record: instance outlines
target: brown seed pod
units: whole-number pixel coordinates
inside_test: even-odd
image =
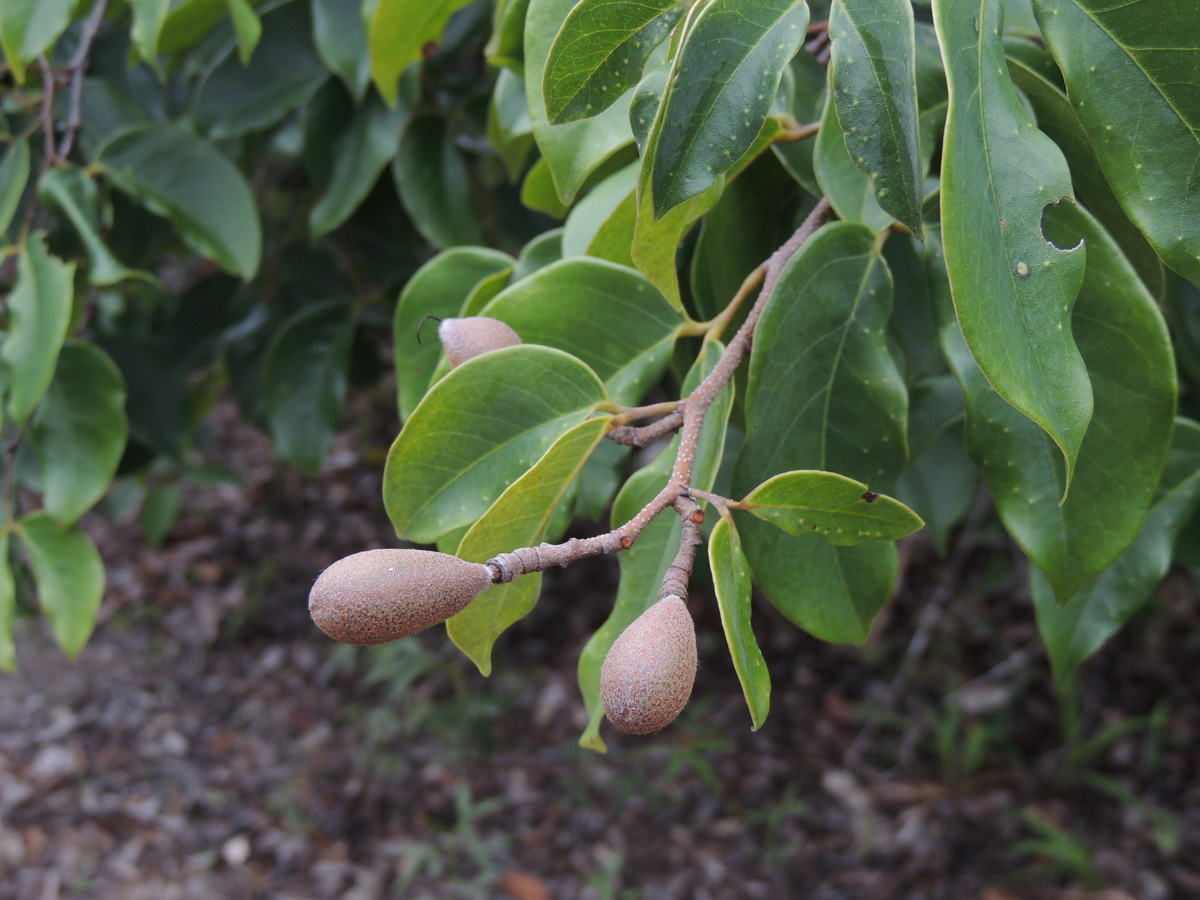
[[[609,650],[601,670],[601,699],[608,719],[618,730],[631,734],[648,734],[663,728],[676,718],[689,700],[698,666],[694,622],[684,603],[679,597],[669,596],[658,601],[626,628]]]
[[[314,623],[331,638],[348,644],[365,645],[379,644],[417,633],[447,619],[462,610],[491,585],[491,570],[485,565],[468,562],[444,553],[410,549],[379,549],[357,553],[336,562],[321,573],[310,592],[309,611]]]
[[[452,369],[471,359],[490,351],[521,344],[521,339],[513,329],[499,320],[482,316],[462,318],[443,319],[438,328],[438,334]]]

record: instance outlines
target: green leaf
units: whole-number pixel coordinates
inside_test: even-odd
[[[128,428],[125,412],[126,391],[123,377],[109,356],[94,344],[71,341],[63,346],[52,382],[30,425],[27,435],[38,462],[45,510],[63,525],[74,522],[104,494],[113,479],[126,444]]]
[[[14,672],[16,668],[15,647],[13,637],[13,631],[16,609],[16,598],[15,585],[9,557],[9,532],[0,532],[0,670]]]
[[[774,476],[757,487],[735,506],[794,535],[818,538],[832,544],[848,546],[875,540],[895,541],[920,529],[924,524],[920,517],[902,503],[888,496],[869,491],[865,484],[831,472],[813,471],[791,471]]]
[[[790,177],[774,155],[764,153],[735,179],[726,184],[719,201],[711,211],[705,215],[692,258],[690,274],[692,301],[699,318],[712,318],[722,311],[740,288],[745,278],[765,261],[790,235],[797,192]],[[746,302],[726,332],[733,333],[740,325],[752,304]]]
[[[305,106],[328,77],[328,71],[313,45],[313,23],[308,3],[291,2],[264,15],[265,33],[249,63],[235,56],[231,43],[200,85],[193,113],[197,126],[214,140],[232,138],[273,126],[296,109]]]
[[[18,257],[16,283],[8,299],[9,328],[0,353],[0,358],[8,388],[7,412],[11,420],[21,427],[47,389],[53,377],[58,356],[69,329],[72,305],[74,264],[67,264],[47,252],[43,233],[30,236]]]
[[[603,113],[587,120],[552,126],[547,119],[542,83],[542,77],[554,38],[575,4],[575,0],[530,0],[525,22],[525,86],[535,140],[550,169],[558,195],[564,204],[570,204],[591,173],[618,150],[630,143],[633,137],[628,124],[629,99],[623,96]]]
[[[533,467],[509,487],[469,530],[459,546],[457,556],[472,562],[485,562],[493,556],[523,547],[532,547],[547,539],[553,515],[583,466],[610,426],[608,417],[588,419],[562,435]],[[474,661],[483,675],[491,675],[491,649],[500,633],[531,611],[539,595],[541,573],[520,577],[507,584],[493,585],[464,610],[447,621],[447,629],[451,640]]]
[[[371,78],[370,58],[368,52],[366,27],[359,4],[336,0],[312,0],[313,41],[322,62],[340,78],[357,103],[362,102]]]
[[[1157,305],[1113,241],[1080,206],[1056,208],[1051,233],[1067,241],[1086,240],[1088,253],[1086,274],[1074,312],[1073,329],[1094,384],[1095,406],[1091,426],[1081,445],[1072,493],[1059,505],[1066,481],[1061,459],[1039,429],[1001,400],[983,378],[958,334],[942,288],[942,343],[965,392],[967,404],[967,448],[981,469],[1006,528],[1048,577],[1059,602],[1064,604],[1090,580],[1110,565],[1134,538],[1145,515],[1168,449],[1175,407],[1176,382],[1168,334]],[[944,285],[935,235],[928,243],[931,278]]]
[[[605,111],[639,80],[650,56],[683,15],[687,5],[679,0],[650,0],[633,4],[625,0],[582,0],[568,15],[551,47],[543,75],[544,99],[549,121],[554,125],[591,117]]]
[[[544,232],[532,240],[522,249],[512,276],[514,283],[527,277],[534,272],[562,258],[562,229],[558,228]]]
[[[1038,569],[1030,567],[1031,587],[1038,626],[1045,643],[1059,689],[1064,695],[1075,691],[1078,668],[1141,609],[1171,565],[1171,547],[1200,500],[1200,424],[1181,418],[1176,420],[1170,455],[1154,503],[1138,535],[1112,566],[1089,585],[1064,608],[1059,606],[1047,580]]]
[[[941,201],[943,241],[955,308],[966,342],[988,381],[1003,398],[1046,430],[1060,448],[1066,461],[1065,497],[1092,412],[1092,395],[1087,370],[1071,333],[1071,309],[1085,272],[1085,248],[1063,251],[1045,239],[1041,223],[1045,206],[1073,196],[1069,170],[1059,148],[1033,125],[1020,102],[1005,67],[1000,34],[1000,3],[974,0],[935,0],[933,10],[949,84],[950,100],[943,155]]]
[[[188,48],[201,41],[216,24],[227,17],[232,16],[238,38],[247,57],[253,48],[250,42],[253,26],[246,18],[246,4],[237,0],[171,0],[169,13],[161,28],[158,41],[158,53],[172,55]]]
[[[130,127],[115,134],[99,149],[95,164],[112,182],[151,211],[169,218],[179,229],[184,240],[200,254],[212,259],[229,272],[248,279],[257,271],[261,255],[262,235],[256,205],[249,186],[239,170],[209,142],[174,125],[149,124]]]
[[[139,514],[139,522],[146,544],[154,549],[160,547],[178,518],[183,502],[182,490],[173,485],[159,485],[149,489],[144,497]]]
[[[91,634],[103,594],[105,579],[104,567],[96,547],[86,533],[76,525],[61,526],[50,516],[41,512],[28,515],[17,523],[17,532],[28,556],[37,584],[38,598],[58,643],[71,658],[77,656]]]
[[[439,248],[482,243],[483,239],[474,209],[466,166],[450,132],[448,120],[443,116],[426,116],[414,120],[405,130],[392,170],[394,180],[404,205],[417,228],[426,239]]]
[[[411,64],[420,59],[426,43],[439,41],[452,14],[472,0],[378,0],[368,31],[368,45],[372,76],[378,89],[390,107],[397,103],[397,83],[402,72]]]
[[[604,179],[587,193],[572,209],[565,222],[563,234],[563,257],[590,255],[589,248],[600,230],[617,215],[622,205],[626,203],[636,187],[638,163],[633,162]]]
[[[5,0],[0,6],[0,46],[18,84],[23,84],[25,79],[26,63],[34,59],[53,44],[67,27],[75,4],[74,0]]]
[[[749,565],[742,550],[740,539],[731,519],[722,517],[709,538],[709,558],[721,620],[735,670],[738,674],[752,719],[752,730],[757,731],[766,719],[769,710],[771,686],[769,672],[751,627],[751,600],[752,586]]]
[[[361,105],[355,106],[339,82],[331,82],[314,97],[311,116],[306,124],[305,163],[321,196],[308,215],[309,228],[314,237],[326,234],[343,224],[354,212],[371,191],[383,171],[399,150],[402,125],[408,114],[407,102],[414,97],[406,90],[401,96],[401,104],[395,108],[388,108],[375,96],[369,96]],[[415,89],[416,81],[405,78],[406,86]]]
[[[652,216],[648,161],[653,158],[654,145],[647,152],[652,155],[643,158],[636,201],[637,210],[633,244],[630,253],[637,267],[663,295],[672,306],[682,311],[676,260],[677,251],[681,240],[699,218],[715,206],[722,194],[726,181],[734,178],[772,143],[782,126],[776,117],[767,119],[757,139],[732,168],[704,193],[673,209],[659,220]]]
[[[508,323],[526,343],[553,347],[571,354],[590,367],[604,383],[609,394],[618,404],[635,405],[661,376],[669,360],[683,318],[666,304],[659,293],[636,271],[610,263],[584,257],[576,257],[551,264],[502,291],[484,310],[483,314]]]
[[[133,18],[131,37],[138,55],[161,75],[161,69],[158,63],[158,47],[160,35],[170,9],[171,0],[129,0]]]
[[[485,54],[488,62],[493,66],[502,67],[519,77],[523,75],[525,19],[530,0],[497,0],[492,33],[485,48]]]
[[[747,436],[733,471],[732,489],[736,497],[783,471],[809,469],[838,472],[886,492],[906,462],[907,395],[898,369],[887,347],[886,328],[892,305],[892,279],[874,246],[874,234],[862,224],[835,223],[818,230],[786,267],[756,328],[746,399]],[[897,568],[895,545],[883,541],[855,547],[840,547],[795,536],[743,514],[734,513],[755,578],[773,604],[797,624],[826,641],[860,642],[866,639],[872,621],[890,595]]]
[[[502,69],[498,75],[488,110],[487,131],[488,141],[500,155],[505,164],[510,180],[517,181],[533,143],[532,121],[529,114],[523,79],[508,69]]]
[[[139,278],[154,283],[155,279],[150,274],[129,269],[116,258],[99,234],[97,224],[101,217],[99,191],[94,181],[78,168],[67,166],[53,169],[44,175],[39,184],[39,199],[49,208],[57,208],[72,222],[90,258],[89,278],[91,283],[101,286],[113,285],[130,278]]]
[[[906,0],[835,0],[830,11],[829,33],[832,40],[830,62],[832,93],[848,151],[859,168],[871,177],[877,202],[891,215],[908,226],[919,239],[922,235],[921,209],[924,173],[919,146],[914,20],[911,4]]]
[[[1180,13],[1173,5],[1137,0],[1119,4],[1094,0],[1036,0],[1034,6],[1046,44],[1061,67],[1075,116],[1089,138],[1107,180],[1124,209],[1171,268],[1200,284],[1200,221],[1195,213],[1200,201],[1200,181],[1196,176],[1200,157],[1200,16]]]
[[[665,570],[678,552],[680,545],[680,528],[677,518],[668,511],[653,520],[641,533],[631,548],[618,554],[621,575],[617,596],[609,617],[588,641],[580,655],[578,677],[589,718],[589,724],[580,739],[581,746],[603,752],[606,748],[598,733],[604,712],[600,699],[600,674],[604,659],[615,640],[628,625],[657,600]],[[649,465],[635,472],[625,483],[613,504],[611,519],[613,527],[620,527],[636,515],[667,484],[680,442],[677,435],[662,453]],[[720,466],[731,402],[730,387],[722,389],[706,417],[698,442],[691,486],[704,490],[711,489]],[[716,365],[725,349],[717,340],[704,343],[701,352],[684,382],[682,393],[686,396]]]
[[[404,427],[390,451],[384,473],[383,501],[399,536],[427,544],[454,529],[475,522],[507,487],[532,467],[558,437],[582,421],[608,398],[600,381],[587,366],[564,352],[545,347],[521,345],[486,353],[455,368],[431,389]]]
[[[840,218],[846,221],[861,222],[876,232],[881,232],[892,223],[893,217],[880,207],[874,193],[871,180],[856,164],[849,154],[846,138],[836,114],[832,92],[828,92],[813,157],[813,164],[816,180]]]
[[[804,41],[809,11],[803,0],[709,0],[692,16],[674,62],[669,81],[649,138],[654,152],[646,151],[644,165],[650,169],[649,185],[654,219],[661,219],[669,210],[705,192],[744,155],[761,131],[786,66]]]
[[[934,154],[941,146],[948,105],[948,89],[936,33],[933,27],[919,22],[915,28],[917,98],[919,113],[919,142],[921,157],[921,173],[928,174]]]
[[[6,233],[18,207],[29,177],[30,169],[30,153],[28,141],[20,141],[10,146],[0,166],[0,238]]]
[[[393,328],[393,337],[400,417],[406,422],[428,389],[441,350],[433,327],[427,322],[421,342],[416,338],[422,319],[428,316],[443,318],[456,317],[477,285],[490,276],[512,271],[514,259],[498,251],[473,247],[451,249],[440,254],[421,267],[406,284],[396,305]]]
[[[1153,294],[1161,298],[1165,289],[1163,266],[1157,254],[1134,224],[1129,220],[1103,174],[1094,149],[1077,121],[1066,96],[1060,88],[1025,63],[1008,56],[1009,70],[1014,82],[1025,94],[1037,115],[1039,126],[1062,150],[1070,167],[1075,190],[1113,237],[1136,268]]]
[[[311,478],[319,475],[321,465],[335,437],[346,390],[350,348],[356,322],[354,307],[344,302],[330,302],[301,312],[289,320],[274,337],[265,354],[262,376],[263,399],[269,426],[277,452]]]
[[[792,84],[792,115],[797,122],[804,124],[816,122],[821,119],[826,102],[827,71],[809,52],[796,54],[789,66]],[[816,180],[813,161],[817,140],[814,135],[804,140],[772,145],[773,154],[777,157],[794,180],[810,193],[819,196],[822,192]]]
[[[137,441],[164,454],[177,457],[181,454],[189,436],[191,409],[191,399],[183,371],[164,345],[145,336],[125,333],[106,337],[98,342],[120,370],[126,389],[125,408],[129,423],[129,435]]]
[[[251,60],[252,56],[260,45],[263,29],[262,23],[251,7],[249,0],[226,0],[227,7],[235,30],[241,64],[246,65]]]
[[[559,198],[553,182],[553,177],[548,164],[544,157],[538,159],[528,172],[522,185],[520,198],[523,205],[530,209],[544,213],[554,219],[561,221],[567,213],[567,206]]]

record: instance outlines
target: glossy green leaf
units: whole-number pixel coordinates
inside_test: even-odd
[[[173,55],[196,44],[206,37],[217,23],[229,17],[233,19],[234,30],[243,54],[247,57],[253,49],[254,27],[247,17],[250,12],[246,0],[171,0],[169,13],[162,25],[158,41],[158,53]]]
[[[914,24],[913,10],[908,0],[835,0],[830,11],[829,34],[832,39],[830,62],[832,93],[848,151],[859,168],[870,176],[879,205],[920,237],[922,233],[921,209],[924,176],[919,145]]]
[[[456,317],[473,290],[484,279],[497,273],[512,270],[514,260],[501,252],[484,248],[453,248],[440,254],[423,266],[406,284],[396,305],[393,328],[393,338],[400,416],[406,422],[428,389],[440,352],[435,322],[427,322],[418,341],[418,333],[422,320],[429,315],[444,318]]]
[[[232,44],[207,75],[199,89],[193,112],[197,126],[215,140],[237,137],[272,126],[309,101],[328,76],[328,71],[313,45],[313,23],[308,2],[291,2],[264,15],[265,33],[248,64],[234,53]]]
[[[575,4],[575,0],[530,0],[525,22],[525,86],[535,140],[550,169],[556,189],[563,203],[570,204],[591,173],[618,150],[631,143],[632,137],[628,122],[629,100],[623,96],[603,113],[587,120],[551,126],[547,118],[542,83],[542,77],[554,38]]]
[[[30,237],[18,256],[16,281],[7,303],[9,326],[0,354],[0,359],[8,389],[7,408],[8,417],[22,427],[51,382],[60,350],[68,332],[72,305],[74,264],[67,264],[47,252],[42,232]]]
[[[470,181],[463,158],[456,146],[445,116],[423,116],[411,122],[405,130],[392,169],[393,177],[404,205],[417,228],[431,243],[440,248],[459,245],[478,244],[483,242],[470,190]]]
[[[906,460],[907,395],[898,368],[887,347],[886,328],[891,309],[892,285],[885,264],[873,247],[874,235],[865,225],[835,223],[818,230],[786,267],[757,327],[750,364],[746,403],[747,436],[733,472],[732,495],[742,496],[767,479],[788,470],[815,469],[839,472],[880,492],[888,491]],[[845,548],[792,535],[748,515],[734,514],[755,579],[773,604],[796,623],[825,641],[862,642],[891,591],[897,567],[895,546],[885,541]]]
[[[24,84],[26,65],[53,44],[67,27],[75,4],[74,0],[5,0],[0,5],[0,46],[18,84]]]
[[[1145,515],[1168,448],[1175,405],[1175,374],[1167,330],[1153,298],[1112,240],[1080,206],[1063,206],[1055,211],[1053,234],[1067,240],[1085,239],[1088,248],[1087,273],[1074,312],[1073,328],[1094,383],[1095,411],[1080,450],[1073,489],[1060,506],[1065,480],[1061,458],[1039,429],[1001,400],[983,378],[958,334],[944,297],[942,301],[942,343],[967,397],[967,449],[979,465],[1007,529],[1047,576],[1060,603],[1065,603],[1089,581],[1110,565],[1133,540]],[[935,238],[929,241],[931,277],[943,279]]]
[[[545,158],[539,158],[529,170],[522,185],[521,194],[521,202],[527,208],[543,213],[561,222],[566,215],[568,207],[559,198],[553,180],[553,176]]]
[[[668,211],[705,192],[747,152],[762,130],[784,70],[805,39],[809,7],[801,0],[709,0],[692,16],[674,62],[670,79],[651,132],[652,153],[646,152],[643,167],[650,167],[649,192],[654,219],[661,219]]]
[[[355,107],[339,82],[331,82],[317,94],[312,105],[313,111],[306,125],[305,161],[320,197],[309,213],[309,227],[314,237],[326,234],[343,224],[361,204],[399,149],[402,124],[408,114],[407,101],[413,98],[409,91],[402,92],[400,105],[389,109],[374,94]]]
[[[634,162],[607,177],[588,192],[572,209],[565,222],[563,236],[563,257],[588,255],[593,240],[604,226],[609,222],[636,189],[638,163]]]
[[[915,27],[917,97],[919,114],[918,126],[920,139],[919,141],[923,174],[928,174],[935,153],[941,145],[948,106],[948,89],[936,33],[932,26],[919,22]]]
[[[250,0],[226,0],[227,7],[233,24],[239,52],[239,59],[243,65],[247,65],[259,46],[263,31],[263,25],[251,6]]]
[[[637,211],[631,255],[637,267],[675,308],[682,310],[676,263],[677,250],[681,240],[699,218],[715,206],[720,198],[727,179],[732,179],[769,146],[781,129],[780,120],[770,116],[758,137],[740,160],[706,192],[673,209],[660,219],[654,219],[651,208],[651,196],[648,186],[647,158],[643,158],[636,201]],[[652,146],[648,152],[655,152]]]
[[[475,316],[481,314],[488,304],[510,283],[514,269],[514,261],[510,261],[509,265],[502,269],[481,279],[470,292],[460,312],[461,317]]]
[[[653,520],[641,533],[631,548],[617,555],[621,573],[617,596],[609,617],[588,641],[580,655],[578,678],[590,721],[579,741],[581,746],[603,752],[606,746],[598,734],[604,711],[600,701],[600,673],[604,659],[615,640],[628,625],[657,600],[663,575],[680,548],[680,529],[677,517],[668,511]],[[626,482],[614,501],[611,518],[613,528],[619,527],[632,518],[665,487],[678,452],[679,440],[677,435],[662,453],[649,465],[635,472]],[[698,443],[692,485],[703,490],[711,489],[721,462],[731,401],[728,385],[718,395],[706,418]],[[689,393],[715,367],[725,349],[718,341],[706,343],[684,382],[683,393]]]
[[[1129,217],[1138,225],[1168,266],[1200,284],[1200,181],[1196,175],[1200,162],[1200,15],[1177,8],[1174,4],[1140,0],[1117,4],[1095,0],[1035,0],[1034,7],[1047,45],[1062,70],[1074,114],[1090,140],[1106,178]]]
[[[170,0],[129,0],[133,17],[131,37],[138,56],[161,74],[161,69],[158,62],[158,46],[160,35],[170,9]]]
[[[128,427],[125,412],[126,391],[123,377],[109,356],[94,344],[73,341],[65,344],[59,357],[54,377],[26,433],[38,462],[45,509],[60,523],[69,524],[86,512],[108,489],[126,446]]]
[[[650,0],[633,4],[625,0],[582,0],[570,12],[554,40],[545,67],[543,78],[544,99],[549,121],[556,124],[592,117],[608,108],[639,80],[650,56],[683,15],[687,5],[679,0]]]
[[[412,63],[420,59],[426,43],[439,41],[452,14],[472,0],[378,0],[368,30],[368,45],[372,76],[378,89],[390,106],[395,106],[397,101],[397,84],[403,71]]]
[[[947,73],[950,97],[942,165],[941,214],[944,249],[956,311],[966,342],[988,381],[1004,399],[1048,432],[1066,460],[1065,496],[1092,412],[1092,394],[1087,370],[1071,333],[1071,310],[1085,271],[1085,249],[1061,250],[1046,239],[1041,226],[1045,206],[1073,196],[1068,168],[1059,148],[1033,125],[1018,98],[1005,66],[1000,35],[1001,10],[997,1],[934,0],[934,16]]]
[[[103,593],[105,580],[104,567],[97,549],[87,534],[76,525],[61,526],[48,514],[38,512],[26,516],[17,523],[17,531],[30,562],[37,585],[38,598],[58,643],[69,656],[75,658],[92,632]]]
[[[324,64],[340,78],[356,102],[361,102],[370,83],[371,74],[366,28],[359,5],[341,0],[311,0],[312,10],[313,43]]]
[[[29,177],[30,169],[30,153],[28,141],[19,141],[9,146],[0,167],[0,239],[6,233],[16,212]]]
[[[497,0],[492,33],[485,48],[485,54],[489,63],[497,67],[502,67],[514,74],[521,77],[524,58],[524,38],[525,20],[530,0]]]
[[[1009,70],[1014,82],[1027,97],[1037,116],[1039,128],[1052,138],[1064,154],[1070,167],[1075,190],[1110,233],[1116,238],[1124,253],[1136,267],[1153,294],[1161,298],[1165,287],[1163,267],[1158,255],[1123,210],[1115,194],[1102,173],[1095,150],[1080,126],[1062,89],[1039,73],[1026,62],[1008,56]]]
[[[333,302],[305,310],[288,321],[274,337],[265,354],[262,375],[263,400],[269,426],[277,452],[310,477],[316,477],[336,435],[346,390],[350,348],[355,326],[354,308],[348,303]]]
[[[47,207],[61,211],[73,224],[89,256],[90,264],[88,275],[91,283],[102,286],[113,285],[129,278],[140,278],[153,282],[153,276],[130,269],[120,262],[105,243],[98,230],[101,200],[96,184],[83,170],[73,167],[60,167],[47,172],[38,184],[39,197]]]
[[[586,417],[608,399],[601,382],[587,366],[565,353],[546,347],[523,345],[486,353],[457,367],[431,389],[406,424],[390,451],[384,473],[383,500],[398,535],[416,542],[432,542],[448,532],[476,521],[503,491],[536,463],[555,440]]]
[[[895,496],[922,517],[927,531],[940,555],[946,555],[950,532],[968,513],[978,493],[980,481],[979,473],[967,454],[964,442],[965,403],[962,388],[953,374],[941,374],[918,381],[910,390],[910,409],[908,431],[911,458],[909,464],[896,481]],[[940,352],[935,322],[935,331],[931,338],[936,349]]]
[[[811,53],[803,52],[797,54],[790,63],[792,115],[799,124],[817,123],[822,117],[826,101],[827,71]],[[817,141],[816,136],[810,136],[805,140],[772,145],[772,151],[795,181],[811,194],[819,196],[822,192],[816,180],[814,168],[814,154]]]
[[[832,544],[848,546],[875,540],[895,541],[923,527],[922,519],[902,503],[888,496],[869,491],[865,484],[835,473],[809,470],[787,472],[774,476],[753,490],[735,506],[794,535],[818,538]]]
[[[859,222],[879,233],[892,223],[893,217],[882,209],[876,200],[870,177],[861,170],[849,154],[846,138],[836,114],[831,91],[827,98],[813,156],[814,171],[818,184],[840,218],[846,221]]]
[[[515,283],[527,277],[534,272],[562,258],[562,241],[563,229],[559,228],[544,232],[530,241],[521,251],[511,280]]]
[[[601,417],[584,421],[561,436],[529,471],[510,486],[469,530],[459,546],[457,555],[469,561],[484,562],[495,555],[522,547],[533,547],[546,539],[554,513],[586,461],[609,428],[609,419]],[[448,620],[447,629],[451,640],[473,660],[485,676],[490,674],[492,648],[499,634],[531,611],[538,597],[541,577],[539,573],[520,577],[509,583],[492,586],[465,609]]]
[[[121,130],[99,149],[95,165],[111,181],[151,211],[167,217],[176,225],[185,241],[200,254],[214,260],[227,271],[248,279],[257,271],[261,255],[262,237],[256,205],[248,183],[235,166],[208,142],[174,125],[148,124]]]
[[[752,586],[749,565],[742,550],[740,539],[731,519],[721,518],[710,536],[708,546],[710,565],[723,628],[733,663],[743,690],[752,720],[752,730],[757,731],[766,719],[769,710],[771,686],[769,672],[752,630],[751,619],[751,602]]]
[[[526,343],[554,347],[573,355],[593,369],[617,404],[635,405],[660,378],[670,358],[682,317],[668,306],[658,292],[636,271],[595,259],[580,257],[555,262],[507,288],[484,309],[484,314],[508,323]]]
[[[1030,567],[1030,581],[1037,620],[1060,691],[1068,694],[1075,689],[1078,668],[1140,611],[1170,566],[1172,546],[1191,513],[1200,505],[1200,424],[1182,418],[1177,420],[1169,458],[1153,505],[1137,537],[1112,566],[1089,585],[1064,608],[1057,605],[1049,583],[1038,569]]]
[[[517,181],[533,144],[532,121],[529,114],[523,79],[506,68],[499,72],[488,110],[487,133],[489,143],[499,153],[507,168],[510,180]]]
[[[9,536],[7,532],[0,532],[0,671],[14,672],[16,668],[15,647],[13,637],[13,632],[16,609],[16,598],[15,585],[9,558]]]
[[[746,277],[763,263],[790,235],[797,192],[790,177],[774,155],[764,153],[735,179],[726,184],[719,201],[705,216],[693,254],[690,274],[692,301],[698,316],[703,319],[713,317],[723,310],[738,291]],[[731,334],[742,322],[751,305],[747,302],[726,332]]]
[[[587,249],[587,255],[623,265],[633,268],[635,264],[632,255],[632,247],[637,223],[637,202],[636,191],[632,191],[620,203],[609,218],[602,223],[589,243]]]

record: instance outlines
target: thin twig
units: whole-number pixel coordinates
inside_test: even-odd
[[[784,129],[775,136],[772,143],[777,144],[795,143],[809,138],[817,134],[821,127],[820,122],[814,122]]]
[[[91,49],[99,32],[109,0],[97,0],[84,24],[78,48],[69,66],[70,88],[70,102],[66,128],[57,152],[58,158],[64,160],[69,157],[76,138],[82,126],[82,101],[84,76]]]
[[[605,433],[607,438],[617,443],[640,448],[648,445],[658,439],[677,430],[683,423],[683,414],[676,411],[654,422],[644,426],[618,426]]]
[[[493,583],[506,583],[517,577],[556,566],[564,566],[577,559],[628,549],[651,520],[673,505],[683,518],[684,542],[693,534],[689,521],[694,511],[699,512],[689,493],[699,435],[709,408],[749,352],[755,327],[786,265],[799,249],[833,214],[828,199],[822,199],[793,235],[760,267],[762,284],[759,294],[745,321],[728,345],[714,369],[680,404],[675,412],[648,426],[627,431],[645,434],[656,427],[666,429],[661,423],[682,424],[680,445],[669,481],[652,501],[627,523],[603,535],[585,539],[573,539],[558,545],[544,543],[536,547],[519,549],[493,557],[486,564],[492,569]],[[681,591],[686,596],[686,581]]]
[[[681,519],[681,546],[675,558],[665,572],[659,596],[660,600],[669,597],[676,597],[686,602],[688,586],[699,547],[703,539],[701,526],[704,520],[704,515],[697,504],[688,497],[680,495],[676,500],[674,506]]]

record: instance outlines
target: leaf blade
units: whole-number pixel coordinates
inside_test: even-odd
[[[767,665],[755,639],[751,624],[751,579],[749,565],[742,550],[740,539],[731,519],[722,517],[709,539],[709,557],[722,624],[730,652],[752,719],[752,730],[757,731],[765,721],[769,710],[771,686]]]

